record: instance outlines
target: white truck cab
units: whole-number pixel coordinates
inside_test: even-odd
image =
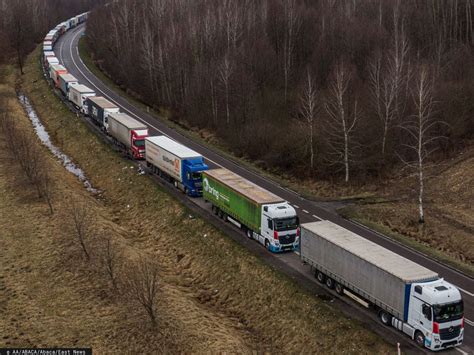
[[[299,245],[299,219],[294,208],[287,202],[282,202],[280,203],[263,205],[261,220],[261,235],[255,236],[257,240],[268,248],[271,252],[278,252],[288,250],[296,250]]]
[[[435,351],[462,344],[464,331],[463,302],[461,296],[460,291],[454,286],[442,279],[439,279],[434,281],[425,283],[415,283],[411,285],[410,299],[408,317],[407,323],[413,327],[413,337],[417,343]]]

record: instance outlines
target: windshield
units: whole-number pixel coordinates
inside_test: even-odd
[[[200,180],[202,178],[201,173],[197,172],[193,172],[195,173],[191,173],[191,176],[192,180]]]
[[[440,323],[445,322],[462,318],[463,314],[463,301],[441,305],[433,305],[434,321]]]
[[[134,142],[135,146],[139,147],[143,147],[145,145],[145,141],[142,139],[138,140],[135,140]]]
[[[274,219],[275,226],[275,230],[278,231],[285,231],[297,229],[299,225],[299,218],[296,216],[293,217],[281,219]]]

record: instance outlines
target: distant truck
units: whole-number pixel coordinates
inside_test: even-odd
[[[108,125],[107,120],[108,116],[112,113],[119,113],[120,111],[119,107],[103,97],[99,96],[91,96],[86,98],[87,111],[87,115],[92,118],[95,123],[104,130],[106,131]]]
[[[53,49],[53,42],[51,41],[44,41],[43,44],[43,51],[52,51]]]
[[[148,137],[148,130],[147,126],[124,113],[111,113],[108,117],[108,122],[107,133],[113,138],[115,143],[123,147],[136,159],[144,159],[145,155],[145,138]]]
[[[165,136],[153,136],[145,139],[145,158],[148,166],[153,172],[158,174],[172,183],[178,188],[188,195],[194,197],[202,195],[202,172],[209,168],[204,162],[202,155]]]
[[[59,87],[63,94],[67,97],[68,95],[69,90],[70,86],[78,84],[78,79],[73,76],[73,75],[67,73],[65,74],[59,74]]]
[[[95,96],[95,91],[86,86],[81,84],[77,84],[79,85],[74,85],[69,88],[68,98],[83,114],[88,114],[87,106],[86,101],[88,97]]]
[[[297,250],[299,245],[299,219],[294,208],[283,199],[228,170],[222,169],[214,169],[203,172],[203,196],[205,201],[211,202],[213,212],[222,218],[231,222],[245,231],[248,238],[255,239],[269,250],[273,252],[279,252],[289,250]]]
[[[51,75],[50,72],[51,66],[54,65],[59,65],[59,61],[56,57],[52,56],[49,56],[45,58],[45,64],[48,70],[49,75]]]
[[[67,69],[63,66],[59,64],[52,64],[50,67],[50,77],[53,81],[55,86],[58,88],[59,88],[59,75],[62,74],[67,74]]]
[[[382,323],[387,326],[392,326],[410,336],[419,345],[435,351],[462,344],[464,331],[463,303],[460,292],[456,287],[440,278],[438,274],[415,263],[329,221],[320,221],[301,225],[301,259],[311,266],[317,280],[340,294],[345,294],[376,310]]]

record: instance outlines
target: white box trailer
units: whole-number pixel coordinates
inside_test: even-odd
[[[144,124],[124,113],[111,113],[108,117],[107,133],[111,136],[118,145],[122,146],[136,159],[143,159],[145,154],[145,139],[148,135],[148,127]]]
[[[43,51],[52,51],[53,49],[53,42],[51,41],[44,41],[43,44]]]
[[[50,67],[53,65],[59,65],[59,61],[56,57],[50,56],[48,56],[47,58],[46,56],[45,63],[48,70],[48,75],[49,73]]]
[[[53,81],[56,87],[59,88],[59,74],[63,74],[67,73],[67,69],[63,66],[59,64],[54,64],[50,66],[49,73],[50,73],[50,77]]]
[[[72,75],[68,73],[64,74],[59,74],[59,87],[62,92],[65,96],[68,96],[68,93],[71,86],[74,85],[78,84],[78,79],[76,78]]]
[[[378,310],[382,323],[393,326],[414,338],[417,342],[433,350],[437,350],[462,343],[463,333],[461,327],[463,309],[460,292],[452,285],[440,278],[438,274],[329,221],[319,221],[301,225],[301,259],[312,267],[318,280],[325,283],[330,288],[335,287],[337,292],[341,294],[346,291],[361,298]],[[437,311],[446,304],[450,305],[451,314],[445,319],[436,319]],[[453,332],[447,334],[449,327],[453,327]]]
[[[88,97],[91,97],[96,95],[93,90],[86,86],[81,84],[70,86],[68,96],[69,101],[73,103],[82,113],[87,114],[87,108],[86,101]]]

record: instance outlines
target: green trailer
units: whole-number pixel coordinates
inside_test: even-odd
[[[244,230],[248,236],[257,240],[273,251],[279,251],[293,249],[298,246],[299,220],[293,207],[280,197],[258,186],[225,168],[208,170],[203,172],[203,196],[205,201],[211,202],[214,213],[231,222]]]

